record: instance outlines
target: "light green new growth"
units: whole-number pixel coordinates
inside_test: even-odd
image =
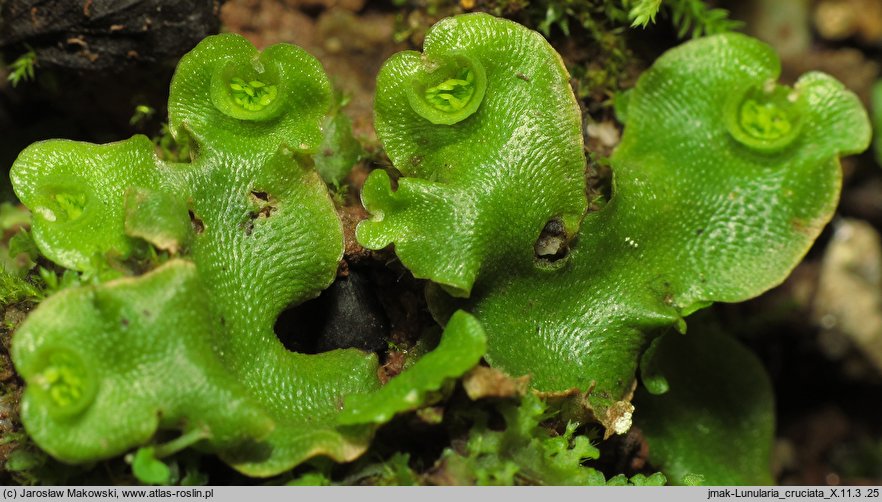
[[[504,430],[490,426],[488,415],[481,413],[476,414],[463,452],[447,449],[442,456],[441,463],[448,475],[459,484],[498,485],[569,485],[596,486],[605,484],[604,475],[593,468],[583,465],[585,461],[599,458],[599,452],[585,435],[576,435],[577,423],[569,423],[562,435],[555,434],[539,424],[550,417],[545,403],[531,392],[522,398],[521,404],[503,403],[498,408],[505,422]]]
[[[639,26],[645,28],[650,22],[655,23],[655,18],[662,4],[662,0],[638,0],[631,9],[628,14],[629,18],[632,19],[632,23],[631,27],[635,27]]]
[[[607,486],[665,486],[667,483],[667,479],[665,475],[659,471],[648,476],[639,473],[629,478],[622,474],[617,475],[607,481]]]
[[[483,336],[479,324],[466,314],[444,334],[473,342],[463,359],[445,347],[438,357],[460,362],[455,369],[434,367],[429,360],[403,373],[381,395],[370,395],[379,388],[376,355],[350,349],[311,355],[288,352],[272,330],[282,310],[314,297],[334,279],[343,250],[342,227],[324,184],[307,161],[322,141],[321,124],[331,105],[331,87],[318,61],[293,45],[275,45],[260,53],[240,35],[221,35],[207,38],[181,60],[170,90],[170,129],[179,137],[191,137],[196,154],[190,163],[166,163],[155,157],[153,144],[144,136],[104,146],[57,140],[33,144],[20,155],[10,174],[17,195],[33,212],[33,238],[43,255],[64,267],[117,279],[86,286],[71,286],[45,300],[17,330],[11,357],[27,385],[20,412],[26,428],[39,446],[65,462],[83,462],[110,457],[149,443],[159,429],[182,430],[177,446],[199,443],[201,448],[214,451],[240,472],[255,476],[273,476],[319,454],[340,461],[352,460],[366,450],[375,427],[395,413],[420,407],[427,392],[473,366],[483,354]],[[350,412],[348,426],[338,421],[346,395],[368,395],[372,404],[391,412],[383,419],[362,420]],[[141,449],[134,467],[146,481],[162,482],[166,472]],[[150,256],[154,246],[171,256],[164,265],[142,273],[137,257]],[[4,298],[28,290],[3,276]],[[402,407],[400,396],[419,396]]]
[[[92,399],[94,391],[94,384],[81,360],[75,355],[61,350],[48,355],[42,371],[35,375],[33,381],[36,388],[34,392],[40,392],[47,396],[54,404],[53,408],[61,412],[73,414],[89,405]]]
[[[705,0],[666,0],[664,4],[679,38],[684,38],[688,35],[693,38],[730,32],[741,27],[742,22],[729,19],[729,12],[724,9],[709,7]],[[631,28],[638,27],[646,28],[649,23],[654,23],[656,16],[663,6],[663,0],[634,0],[625,2],[625,7],[631,5],[627,16],[632,21]]]
[[[449,79],[442,82],[425,90],[425,99],[431,103],[435,108],[445,112],[452,112],[459,111],[467,105],[475,94],[475,76],[472,70],[465,68],[458,73],[456,78]]]
[[[442,479],[460,485],[475,485],[608,486],[661,486],[667,483],[666,476],[659,472],[648,476],[638,474],[629,478],[624,475],[617,475],[607,480],[601,472],[590,465],[590,461],[598,458],[600,453],[586,434],[577,434],[579,423],[568,422],[561,433],[550,430],[546,422],[555,415],[543,400],[529,392],[517,403],[502,400],[496,407],[505,424],[504,428],[492,423],[490,415],[482,411],[473,411],[462,414],[473,423],[464,445],[446,449],[434,470],[443,472]]]
[[[426,392],[440,390],[443,384],[464,374],[479,363],[486,350],[486,338],[480,325],[471,315],[460,311],[451,317],[439,346],[377,392],[348,396],[345,400],[344,409],[339,419],[340,424],[385,423],[397,414],[416,409],[424,403]]]
[[[232,91],[233,101],[243,108],[250,111],[259,111],[271,104],[277,94],[277,87],[274,85],[268,85],[258,80],[253,80],[246,82],[240,78],[231,78],[229,86]]]
[[[6,79],[15,87],[20,83],[30,81],[35,78],[35,69],[37,61],[36,52],[28,47],[28,51],[20,56],[9,65],[9,74]]]
[[[742,128],[749,134],[755,138],[760,139],[772,140],[777,139],[787,134],[791,131],[792,127],[791,123],[786,114],[781,108],[769,103],[760,103],[753,99],[747,99],[741,106],[739,117],[739,122]]]
[[[137,125],[151,118],[156,113],[156,109],[144,104],[136,105],[135,111],[129,121],[129,125]]]
[[[589,399],[595,415],[612,433],[627,430],[632,408],[627,404],[640,354],[657,331],[671,325],[685,331],[683,317],[715,301],[742,301],[781,282],[806,251],[836,208],[841,176],[837,155],[864,150],[870,134],[866,116],[856,97],[831,78],[820,74],[805,75],[794,87],[806,104],[793,119],[802,123],[778,139],[745,139],[732,131],[731,102],[739,102],[744,95],[731,89],[754,89],[777,77],[777,59],[768,47],[741,35],[724,35],[691,42],[667,53],[641,78],[630,99],[624,137],[612,160],[615,194],[602,211],[587,215],[566,267],[551,273],[536,268],[535,272],[486,278],[468,303],[488,333],[488,360],[511,374],[531,373],[539,390],[593,389]]]
[[[144,447],[138,449],[131,460],[133,474],[143,483],[151,484],[164,485],[169,483],[171,476],[171,472],[168,466],[160,460],[155,457],[155,447]]]

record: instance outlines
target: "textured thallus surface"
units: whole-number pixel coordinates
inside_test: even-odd
[[[330,85],[319,63],[297,46],[276,45],[261,53],[236,34],[207,38],[181,60],[170,91],[170,127],[177,135],[190,134],[197,147],[192,164],[166,164],[156,159],[151,142],[143,136],[104,146],[52,140],[30,146],[13,166],[12,179],[18,195],[34,212],[34,237],[42,252],[57,263],[87,273],[94,285],[67,289],[45,301],[14,334],[13,360],[27,384],[21,413],[25,426],[40,446],[64,461],[77,462],[113,456],[150,441],[158,429],[177,429],[203,442],[239,471],[254,476],[274,476],[317,454],[348,462],[365,451],[376,426],[398,413],[421,407],[428,393],[477,364],[487,344],[480,326],[470,314],[460,312],[442,336],[442,350],[405,371],[379,394],[376,355],[350,349],[307,355],[287,351],[274,334],[274,322],[283,309],[317,296],[333,279],[343,252],[342,227],[324,184],[307,161],[322,140],[321,122],[330,107]],[[140,276],[98,282],[121,273],[109,265],[151,257],[147,242],[172,254],[168,262]],[[344,423],[338,421],[345,396],[377,408],[350,411]]]
[[[673,484],[685,484],[687,474],[702,475],[704,485],[772,485],[772,450],[775,434],[775,411],[772,385],[761,361],[735,339],[713,331],[683,335],[674,333],[666,335],[657,340],[653,360],[654,369],[666,379],[671,391],[661,395],[652,395],[644,389],[639,389],[634,399],[638,409],[634,419],[649,444],[650,460],[656,467],[661,467]]]
[[[614,181],[612,200],[600,211],[586,215],[565,265],[555,270],[535,265],[526,253],[510,253],[504,257],[506,267],[480,274],[468,301],[455,303],[476,315],[488,333],[488,361],[512,374],[532,374],[532,384],[541,391],[594,388],[588,399],[596,417],[610,430],[623,431],[630,425],[630,398],[639,357],[653,335],[672,325],[685,330],[682,317],[715,301],[740,301],[756,295],[781,282],[796,265],[833,213],[840,189],[839,155],[862,151],[868,144],[870,132],[867,117],[857,98],[831,77],[816,73],[804,75],[795,86],[796,133],[790,143],[773,151],[738,141],[728,129],[740,119],[732,102],[757,89],[772,89],[779,72],[779,61],[768,46],[742,35],[729,34],[692,41],[666,53],[640,79],[630,98],[623,140],[612,158]],[[442,318],[452,302],[436,289],[430,292],[430,304]],[[524,208],[528,203],[521,201],[508,203]]]
[[[580,111],[569,86],[569,76],[559,56],[539,34],[513,22],[480,13],[444,19],[428,32],[423,53],[402,52],[389,59],[378,76],[375,113],[377,133],[394,165],[403,175],[393,192],[387,173],[379,169],[371,173],[363,189],[362,200],[372,217],[357,227],[358,242],[373,250],[394,243],[398,257],[417,277],[430,279],[459,296],[468,295],[477,276],[529,260],[540,232],[548,221],[560,217],[572,235],[586,206]],[[437,124],[417,113],[408,102],[415,81],[431,78],[431,70],[451,58],[482,67],[487,86],[477,111],[453,125]]]
[[[317,60],[290,44],[274,46],[260,54],[240,36],[224,35],[208,38],[182,59],[171,88],[170,107],[171,127],[178,134],[192,134],[199,151],[191,164],[165,164],[154,157],[152,144],[144,136],[103,147],[56,140],[30,146],[16,163],[11,174],[18,196],[35,211],[34,234],[42,252],[61,265],[85,271],[110,253],[125,259],[138,241],[124,232],[126,228],[153,243],[173,241],[181,256],[145,275],[65,291],[43,303],[15,335],[13,359],[28,384],[21,411],[26,427],[40,445],[61,460],[78,461],[113,456],[149,440],[157,428],[204,429],[210,445],[241,472],[262,476],[278,473],[312,456],[324,454],[339,460],[352,459],[365,449],[372,430],[366,426],[336,427],[335,418],[346,394],[370,391],[378,387],[375,355],[349,349],[308,356],[287,352],[272,332],[275,319],[284,308],[313,297],[333,280],[342,251],[342,228],[324,185],[297,153],[314,151],[321,139],[320,123],[330,104],[330,85]],[[247,79],[262,78],[269,67],[267,81],[277,77],[279,88],[267,117],[258,110],[243,120],[231,117],[210,97],[215,80],[241,74]],[[53,399],[52,390],[74,392],[82,403]],[[149,221],[168,222],[165,228],[151,228]],[[86,408],[66,415],[56,408]],[[83,208],[70,214],[71,198]]]

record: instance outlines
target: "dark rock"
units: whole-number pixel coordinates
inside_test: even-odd
[[[41,68],[63,68],[87,71],[106,70],[122,72],[140,62],[153,63],[169,60],[175,61],[203,38],[218,31],[220,2],[214,0],[0,0],[0,48],[26,44],[34,49]]]
[[[22,148],[35,141],[56,137],[101,143],[125,139],[136,133],[156,134],[164,120],[170,80],[179,59],[205,37],[219,31],[220,0],[0,0],[0,58],[8,64],[33,49],[36,57],[34,81],[22,81],[14,88],[6,81],[4,72],[0,68],[0,132],[5,138],[0,144],[0,165],[9,166]],[[148,105],[158,112],[152,118],[134,126],[129,123],[137,105]],[[0,181],[0,200],[12,198],[8,182]]]

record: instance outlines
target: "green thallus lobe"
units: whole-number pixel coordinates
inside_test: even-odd
[[[831,78],[816,73],[801,79],[796,88],[761,84],[776,73],[772,54],[741,35],[709,38],[670,52],[643,76],[630,101],[626,132],[613,161],[617,191],[608,205],[579,223],[585,207],[581,116],[560,58],[539,35],[513,23],[472,14],[437,24],[427,38],[425,57],[413,52],[395,55],[380,74],[377,97],[377,130],[402,177],[395,192],[384,170],[373,171],[361,196],[375,219],[360,223],[358,237],[366,247],[379,248],[394,242],[401,260],[417,275],[454,288],[482,323],[450,317],[447,337],[463,329],[473,342],[475,360],[487,342],[488,362],[516,374],[532,373],[536,387],[549,392],[594,388],[590,403],[605,426],[619,422],[628,406],[638,360],[651,334],[714,300],[739,301],[780,282],[828,220],[839,190],[838,154],[864,149],[870,133],[858,101]],[[170,128],[189,133],[200,148],[188,169],[172,169],[154,158],[152,144],[144,137],[102,147],[58,141],[31,146],[15,163],[12,180],[22,201],[32,207],[52,197],[66,214],[92,224],[67,227],[35,218],[35,241],[46,256],[67,267],[86,267],[92,255],[115,251],[125,255],[137,237],[127,232],[124,193],[142,194],[157,203],[132,204],[153,221],[169,197],[190,205],[158,214],[187,228],[194,215],[205,225],[177,239],[189,244],[177,259],[142,276],[63,291],[42,303],[17,331],[12,359],[30,386],[23,399],[23,420],[38,443],[57,457],[73,462],[107,457],[148,442],[160,426],[207,430],[207,443],[238,470],[257,477],[278,474],[317,454],[349,461],[367,448],[375,419],[342,418],[339,406],[348,395],[363,394],[378,422],[413,405],[452,374],[435,371],[428,357],[402,378],[378,400],[375,357],[350,349],[308,356],[284,351],[271,328],[282,309],[312,297],[333,280],[342,251],[342,228],[322,182],[281,145],[314,152],[321,139],[320,121],[330,104],[330,86],[317,61],[293,46],[273,46],[260,55],[243,38],[224,34],[206,41],[183,59],[170,92]],[[563,219],[569,236],[579,232],[564,269],[535,271],[533,245],[542,227],[555,216]],[[75,178],[69,157],[89,167],[88,200],[107,209],[78,214],[79,199],[53,195],[52,187]],[[741,147],[768,152],[790,144],[800,133],[817,140],[812,150],[792,147],[774,163]],[[254,192],[272,193],[275,206],[272,218],[248,219]],[[89,366],[75,354],[52,348],[88,346]],[[688,74],[696,61],[716,71]],[[527,57],[497,58],[501,49]],[[749,89],[726,103],[730,89]],[[695,120],[703,122],[707,135],[696,135]],[[91,405],[77,420],[60,420]],[[119,407],[127,406],[126,420],[118,420]],[[704,90],[714,99],[692,99]],[[611,302],[610,292],[629,291]],[[439,255],[437,242],[451,242]],[[776,208],[756,215],[756,206]],[[462,121],[477,111],[480,120]]]
[[[436,24],[426,36],[423,52],[405,51],[388,59],[378,75],[375,114],[376,130],[397,170],[404,175],[395,191],[385,170],[373,170],[362,190],[362,202],[373,217],[358,224],[356,234],[361,245],[378,250],[394,242],[397,255],[416,277],[430,279],[457,296],[468,296],[478,273],[500,267],[507,268],[516,254],[533,268],[535,242],[549,221],[561,219],[566,235],[574,235],[586,206],[583,144],[580,109],[570,88],[569,75],[559,56],[542,36],[516,23],[484,14],[471,14],[447,19]],[[454,106],[463,105],[458,111],[444,112],[441,108]]]
[[[394,386],[378,397],[377,355],[352,349],[305,355],[285,350],[272,328],[282,310],[314,297],[334,279],[343,251],[343,229],[324,182],[293,150],[316,152],[322,140],[321,124],[331,105],[331,86],[318,61],[298,47],[280,44],[259,52],[241,36],[221,35],[207,38],[181,60],[170,89],[169,129],[191,135],[195,149],[190,165],[171,165],[156,159],[152,142],[143,135],[105,146],[57,140],[34,144],[19,155],[11,171],[12,184],[23,203],[48,217],[33,219],[34,241],[46,257],[65,267],[90,272],[108,256],[125,258],[147,241],[172,253],[168,262],[142,274],[66,289],[44,300],[16,331],[12,359],[28,385],[22,398],[22,420],[35,442],[60,460],[73,463],[110,457],[149,443],[158,429],[181,429],[182,436],[173,449],[197,440],[243,473],[255,476],[276,475],[317,454],[348,462],[364,452],[378,423],[419,406],[449,378],[455,378],[482,358],[484,345],[481,327],[467,313],[450,323],[445,335],[473,342],[466,354],[461,343],[442,343],[440,354],[406,370]],[[345,426],[338,420],[345,397],[358,395],[371,405],[363,418],[350,414]],[[62,225],[67,217],[79,219],[76,225]],[[156,457],[170,448],[155,447]],[[87,204],[100,210],[82,211]]]
[[[399,259],[418,276],[429,278],[468,300],[452,299],[436,286],[429,286],[428,305],[442,323],[454,306],[475,314],[487,334],[487,362],[513,375],[530,374],[533,389],[551,393],[591,389],[584,401],[609,434],[627,431],[634,408],[630,402],[639,359],[656,332],[673,326],[685,332],[684,317],[714,301],[744,301],[780,283],[799,261],[834,212],[841,179],[838,156],[864,150],[870,131],[859,100],[831,77],[813,72],[800,78],[793,88],[775,84],[781,66],[771,48],[747,36],[730,34],[699,39],[667,52],[645,72],[629,95],[624,135],[610,162],[614,175],[612,199],[600,210],[589,214],[574,227],[565,266],[552,270],[539,269],[532,251],[538,232],[531,234],[527,215],[551,217],[536,209],[561,199],[566,190],[550,190],[556,178],[540,178],[573,148],[574,166],[584,175],[581,143],[569,139],[570,131],[580,132],[580,116],[573,121],[552,103],[572,100],[570,85],[547,86],[548,77],[535,69],[552,66],[499,55],[538,53],[523,47],[532,37],[516,38],[504,22],[470,14],[437,24],[426,37],[424,56],[409,52],[391,60],[380,72],[376,105],[377,133],[400,176],[396,193],[382,170],[372,172],[361,195],[366,209],[378,216],[360,223],[356,236],[365,247],[378,248],[393,242]],[[475,119],[444,128],[431,127],[400,104],[399,76],[426,72],[426,62],[443,50],[464,52],[485,64],[490,88]],[[456,270],[432,246],[445,241],[445,254],[459,257]],[[535,172],[522,167],[541,159]],[[532,188],[522,193],[504,183]],[[487,247],[478,239],[488,227]],[[521,234],[533,237],[531,242],[519,243]],[[507,173],[499,165],[520,167]],[[564,187],[578,186],[571,177]],[[497,39],[482,34],[496,31]]]

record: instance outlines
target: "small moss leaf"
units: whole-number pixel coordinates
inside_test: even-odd
[[[714,332],[701,332],[684,336],[675,334],[662,336],[656,355],[657,363],[670,382],[670,391],[663,395],[653,395],[640,389],[634,399],[638,410],[635,419],[649,445],[650,461],[664,472],[673,484],[742,485],[772,485],[771,458],[775,423],[772,387],[764,368],[755,356],[733,338]]]
[[[403,174],[395,192],[386,173],[376,169],[367,180],[361,199],[372,216],[357,227],[357,239],[367,248],[380,249],[394,242],[398,257],[415,275],[444,285],[457,296],[468,296],[478,276],[504,266],[511,254],[532,259],[533,246],[546,224],[557,217],[563,221],[568,235],[573,236],[586,205],[580,111],[569,84],[569,76],[559,56],[539,34],[513,22],[482,14],[469,14],[442,20],[427,33],[423,53],[401,52],[385,63],[378,77],[375,110],[377,133],[395,167]]]
[[[482,328],[474,317],[460,310],[452,316],[445,329],[438,347],[424,356],[378,391],[373,393],[348,396],[345,401],[344,411],[339,418],[340,423],[345,425],[369,423],[381,424],[387,422],[396,414],[416,409],[424,404],[427,392],[439,390],[446,381],[461,376],[478,364],[486,349],[486,339]]]
[[[28,299],[35,299],[39,297],[39,291],[30,283],[16,276],[11,274],[0,266],[0,308],[16,302]]]

